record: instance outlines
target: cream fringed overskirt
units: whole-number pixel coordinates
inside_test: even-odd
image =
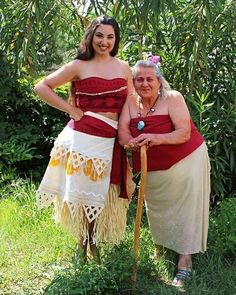
[[[78,238],[88,238],[88,222],[94,222],[93,235],[94,243],[105,242],[117,245],[124,235],[126,223],[126,214],[128,207],[128,200],[119,198],[120,188],[118,185],[110,184],[110,176],[114,143],[115,138],[107,138],[91,135],[76,131],[66,126],[56,140],[50,155],[50,161],[37,192],[37,204],[39,208],[47,207],[54,203],[55,215],[55,221],[61,224],[65,227]],[[117,122],[95,113],[90,112],[86,112],[86,114],[99,119],[117,129]]]
[[[147,181],[147,188],[145,197],[147,214],[151,231],[155,244],[164,246],[180,254],[192,254],[205,251],[206,249],[208,228],[209,208],[210,184],[210,164],[208,156],[206,144],[204,142],[200,147],[188,156],[167,170],[148,172]]]

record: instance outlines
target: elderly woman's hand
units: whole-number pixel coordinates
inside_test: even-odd
[[[156,134],[145,133],[141,134],[135,138],[134,139],[136,145],[140,147],[144,145],[147,145],[147,147],[150,147],[154,145],[160,145],[162,142],[161,137],[162,139],[162,135],[160,134]]]
[[[138,151],[140,148],[135,140],[135,138],[132,138],[125,146],[126,149],[130,149],[136,151]]]

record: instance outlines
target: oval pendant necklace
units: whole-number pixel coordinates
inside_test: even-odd
[[[140,132],[145,126],[145,122],[141,120],[137,123],[137,128]]]
[[[159,93],[158,95],[152,106],[150,108],[145,115],[145,116],[142,117],[146,118],[147,117],[149,113],[151,113],[155,112],[155,106],[159,98]],[[137,126],[137,130],[140,131],[145,127],[145,122],[144,120],[140,120],[139,122],[138,120]],[[141,106],[140,108],[141,102],[141,98],[139,98],[138,109],[138,111],[137,116],[140,117],[142,116],[141,112]]]

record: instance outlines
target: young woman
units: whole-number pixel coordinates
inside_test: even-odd
[[[114,244],[119,243],[124,234],[126,223],[126,213],[128,205],[127,183],[130,171],[122,149],[116,141],[118,118],[127,96],[133,92],[131,73],[128,64],[115,57],[117,53],[120,39],[119,26],[113,17],[102,16],[93,20],[86,30],[76,58],[39,82],[35,87],[36,93],[48,104],[68,114],[72,119],[59,135],[51,152],[51,158],[45,174],[38,190],[37,197],[39,207],[46,207],[53,203],[55,207],[55,218],[57,222],[61,223],[80,239],[85,255],[88,243],[92,253],[98,257],[96,245],[101,242],[105,242]],[[71,82],[71,92],[70,103],[62,99],[53,90],[66,82]]]

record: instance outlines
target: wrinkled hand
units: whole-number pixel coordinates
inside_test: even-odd
[[[134,151],[139,151],[140,148],[137,144],[134,138],[133,138],[125,145],[125,149],[130,149]]]
[[[135,141],[137,146],[142,147],[140,146],[146,145],[147,147],[147,148],[157,144],[156,135],[147,133],[142,133],[144,134],[141,134],[135,138],[134,137],[134,141]]]

